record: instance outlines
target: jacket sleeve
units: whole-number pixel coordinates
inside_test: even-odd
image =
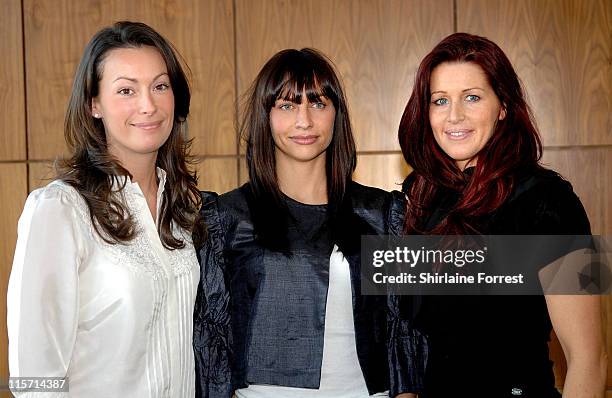
[[[207,227],[207,235],[202,247],[198,248],[197,255],[201,272],[194,311],[194,338],[193,342],[195,359],[196,383],[196,397],[215,398],[228,398],[232,396],[231,375],[231,348],[232,337],[230,311],[230,298],[228,286],[225,281],[224,233],[218,210],[216,193],[202,192],[202,207],[200,212],[203,217]]]
[[[426,336],[413,326],[413,320],[420,304],[420,297],[415,296],[398,295],[390,293],[387,298],[388,308],[387,320],[388,346],[388,358],[390,377],[390,387],[389,396],[394,397],[402,393],[419,393],[423,392],[424,377],[428,354],[428,344]],[[388,216],[389,235],[402,236],[403,231],[406,201],[403,193],[394,190]]]

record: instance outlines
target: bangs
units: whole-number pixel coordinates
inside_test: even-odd
[[[311,67],[307,69],[301,68],[282,72],[282,78],[278,79],[277,84],[273,85],[273,89],[271,95],[271,106],[273,106],[274,102],[280,99],[290,101],[296,103],[301,103],[304,94],[308,102],[315,102],[320,101],[322,97],[325,97],[337,105],[337,96],[326,70],[317,71]]]
[[[308,101],[311,102],[319,101],[323,97],[330,97],[329,92],[331,91],[328,86],[326,91],[324,86],[317,79],[313,72],[309,74],[298,75],[287,73],[285,74],[284,78],[279,85],[274,96],[274,101],[280,99],[298,103],[302,102],[302,96],[305,95]]]

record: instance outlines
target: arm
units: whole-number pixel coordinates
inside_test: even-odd
[[[202,247],[197,250],[197,254],[200,265],[201,275],[197,293],[194,311],[194,337],[193,344],[195,357],[196,383],[196,397],[211,398],[227,398],[232,396],[230,355],[231,357],[231,323],[229,301],[229,293],[226,287],[224,274],[225,262],[223,253],[224,245],[224,236],[217,208],[216,195],[203,193],[201,214],[204,218],[207,226],[207,236]]]
[[[78,268],[81,255],[80,238],[75,226],[74,205],[67,194],[55,188],[32,192],[27,201],[18,226],[18,237],[13,265],[9,281],[7,299],[7,323],[9,339],[9,367],[11,377],[66,377],[75,343],[78,318]],[[68,396],[68,394],[16,393],[19,396]]]
[[[414,316],[420,304],[420,297],[404,296],[395,295],[390,292],[387,300],[388,304],[388,346],[390,370],[390,397],[401,398],[417,398],[417,393],[423,390],[423,382],[428,354],[428,347],[427,338],[418,330],[413,325]],[[406,203],[404,194],[394,190],[391,194],[391,203],[388,216],[389,224],[389,234],[399,236],[403,235],[403,227]]]
[[[604,394],[607,363],[602,330],[600,296],[576,295],[546,295],[547,309],[554,329],[559,339],[566,358],[568,367],[563,392],[563,398],[603,398]],[[573,191],[569,183],[551,185],[539,193],[541,198],[541,210],[533,219],[532,229],[538,234],[591,235],[590,225],[586,212],[579,199]]]
[[[546,299],[549,314],[555,331],[559,339],[567,361],[568,368],[563,391],[563,398],[604,398],[607,369],[607,357],[604,349],[599,296],[574,296],[548,295]]]

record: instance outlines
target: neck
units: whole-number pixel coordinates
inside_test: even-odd
[[[132,176],[132,183],[138,183],[139,186],[146,198],[155,197],[157,196],[158,185],[156,169],[156,163],[157,153],[155,153],[139,156],[125,156],[115,155],[122,165]]]
[[[276,171],[279,187],[282,192],[289,197],[299,202],[306,204],[326,204],[328,201],[327,184],[327,179],[325,163],[325,154],[307,162],[302,162],[288,159],[277,153],[276,158]]]

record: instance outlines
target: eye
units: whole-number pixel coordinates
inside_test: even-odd
[[[278,107],[279,109],[284,110],[292,110],[294,107],[295,106],[291,103],[281,103]]]
[[[477,95],[467,95],[466,98],[467,101],[472,102],[476,102],[480,100],[480,97]]]
[[[311,104],[312,107],[316,109],[324,109],[326,106],[327,105],[323,102],[319,101]]]
[[[165,91],[169,89],[170,87],[170,85],[166,83],[160,83],[155,86],[155,90],[158,91]]]
[[[444,98],[439,98],[431,102],[436,106],[440,106],[448,104],[448,99]]]
[[[133,89],[129,88],[123,88],[119,90],[118,89],[117,93],[124,96],[129,96],[135,93]]]

